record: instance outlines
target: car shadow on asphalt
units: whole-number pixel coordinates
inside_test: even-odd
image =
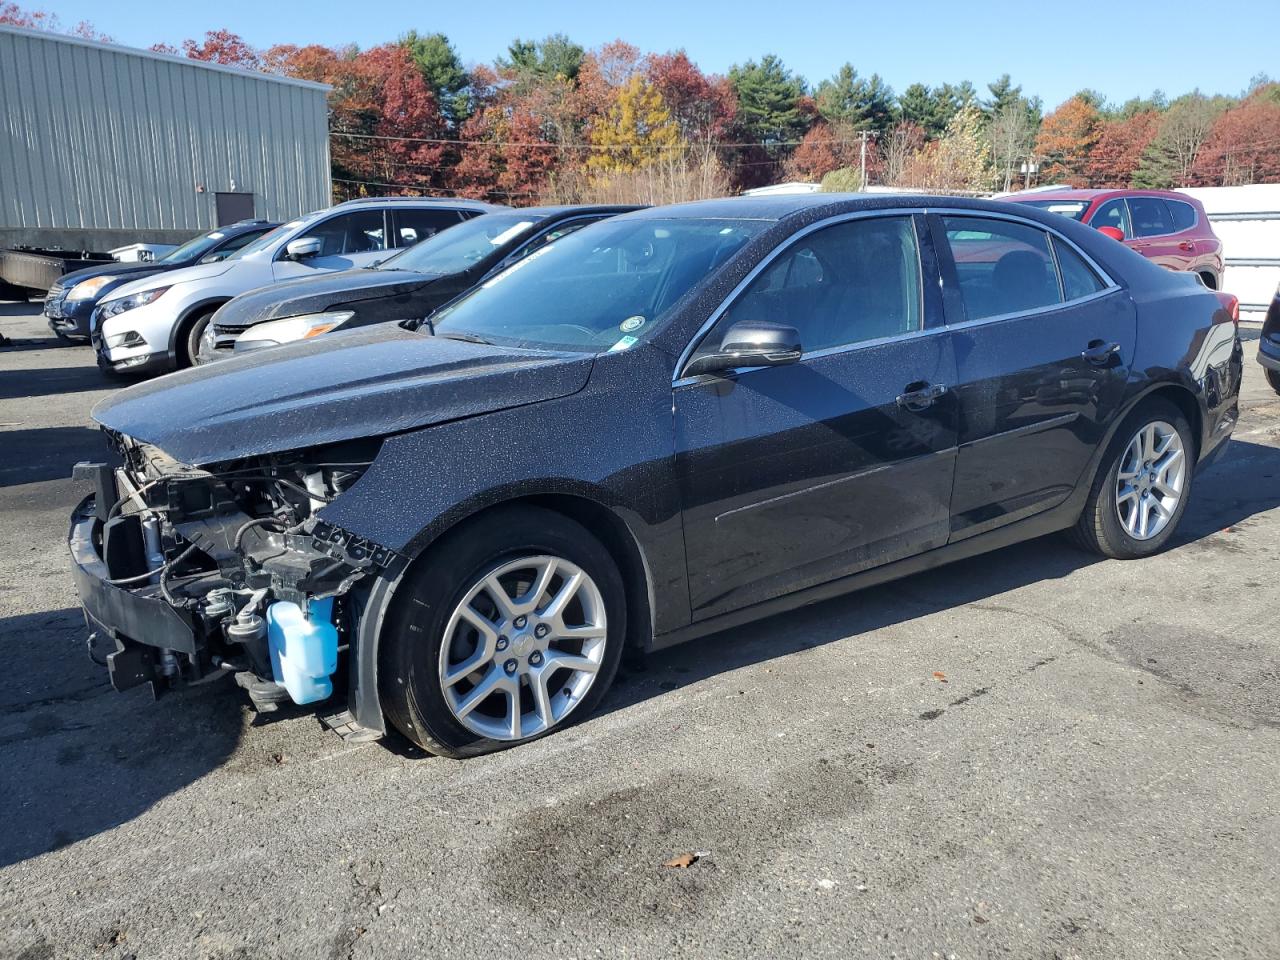
[[[989,599],[1032,583],[1060,579],[1103,559],[1074,547],[1062,535],[1050,535],[931,570],[924,574],[873,587],[713,635],[627,663],[599,713],[620,710],[711,677],[942,611]],[[1191,502],[1170,548],[1232,552],[1243,549],[1231,540],[1258,514],[1280,506],[1280,448],[1232,439],[1220,460],[1196,476]]]
[[[82,460],[112,461],[115,457],[110,451],[103,433],[95,428],[65,426],[12,430],[0,430],[0,487],[70,478],[74,464]]]
[[[89,391],[112,390],[127,386],[127,382],[110,379],[95,366],[81,367],[62,367],[30,368],[0,371],[0,400],[24,399]]]
[[[228,683],[200,686],[152,703],[144,688],[118,695],[108,684],[106,670],[88,659],[84,619],[78,609],[68,608],[0,619],[0,769],[6,771],[0,801],[4,829],[0,830],[0,868],[93,837],[130,820],[224,764],[238,745],[243,727],[242,697]]]

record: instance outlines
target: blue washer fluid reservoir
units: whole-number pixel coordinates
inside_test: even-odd
[[[310,617],[304,616],[302,609],[294,602],[278,601],[267,606],[266,615],[269,647],[275,681],[284,686],[295,703],[304,704],[326,699],[332,694],[331,676],[337,668],[337,631],[332,621],[334,598],[308,601]]]

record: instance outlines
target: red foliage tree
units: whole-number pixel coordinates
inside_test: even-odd
[[[1145,151],[1159,131],[1161,115],[1154,111],[1145,111],[1126,119],[1107,122],[1101,126],[1097,142],[1090,153],[1084,167],[1084,173],[1090,187],[1128,188]]]
[[[704,74],[689,58],[683,50],[672,53],[648,55],[644,65],[650,81],[662,96],[664,103],[679,126],[684,139],[692,143],[725,139],[730,132],[736,115],[736,99],[726,78]]]
[[[250,46],[238,35],[224,28],[216,31],[207,31],[203,43],[198,43],[192,39],[183,40],[182,47],[184,54],[191,59],[204,61],[256,70],[261,68],[261,59],[257,51]]]
[[[1192,184],[1209,186],[1280,182],[1280,104],[1265,96],[1254,96],[1240,106],[1226,111],[1217,119],[1192,168]]]

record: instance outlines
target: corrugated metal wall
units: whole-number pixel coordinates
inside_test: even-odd
[[[0,26],[0,230],[87,231],[180,231],[189,234],[215,226],[215,191],[253,192],[258,217],[282,220],[330,204],[330,179],[325,87],[193,63],[172,57]]]

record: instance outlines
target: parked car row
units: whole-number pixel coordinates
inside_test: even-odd
[[[462,758],[531,740],[586,717],[604,698],[626,647],[658,648],[1056,530],[1109,558],[1149,557],[1173,538],[1201,467],[1222,453],[1236,421],[1242,352],[1231,300],[1074,220],[1031,205],[954,198],[809,195],[704,201],[642,210],[456,211],[474,218],[374,269],[281,284],[218,308],[213,325],[252,339],[297,339],[123,389],[93,409],[124,466],[81,465],[94,490],[73,512],[69,549],[95,652],[118,690],[148,684],[158,691],[229,673],[262,711],[283,702],[324,703],[325,721],[348,737],[375,737],[394,729],[429,751]],[[157,275],[101,304],[96,334],[115,352],[133,331],[145,344],[108,355],[110,363],[159,354],[167,363],[202,299],[180,288],[239,289],[222,278],[295,271],[330,248],[315,235],[340,237],[339,259],[376,240],[383,251],[403,244],[399,203],[347,205],[287,225],[185,281]],[[333,220],[377,211],[364,225]]]
[[[92,315],[90,334],[102,368],[112,372],[160,372],[188,366],[196,359],[203,334],[215,312],[235,296],[265,285],[292,278],[369,266],[465,220],[496,209],[493,205],[467,200],[381,199],[351,201],[289,221],[262,235],[221,262],[203,262],[176,272],[147,277],[117,288],[99,302]]]

